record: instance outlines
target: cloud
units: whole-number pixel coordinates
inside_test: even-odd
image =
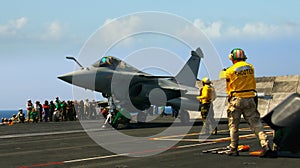
[[[201,19],[195,19],[193,23],[193,25],[200,29],[208,36],[214,38],[220,37],[221,35],[222,22],[221,21],[217,21],[210,24],[208,24],[204,23]]]
[[[0,35],[8,36],[11,35],[16,35],[19,30],[21,29],[27,24],[28,20],[27,18],[23,17],[13,20],[11,20],[4,24],[0,24]]]
[[[195,19],[193,23],[196,27],[202,30],[209,38],[220,39],[226,39],[231,38],[242,37],[254,39],[269,38],[274,38],[291,35],[300,35],[300,33],[298,24],[294,23],[271,24],[269,24],[261,22],[250,23],[246,23],[240,27],[236,26],[228,26],[224,25],[222,21],[216,21],[209,24],[204,22],[200,19]]]
[[[16,29],[20,29],[24,27],[24,26],[28,21],[28,19],[24,17],[22,17],[18,19],[13,22],[13,24],[14,24]]]
[[[164,30],[167,28],[162,28],[165,32],[169,32],[180,39],[189,39],[189,41],[198,42],[200,38],[195,36],[196,28],[200,29],[209,39],[216,40],[227,41],[233,39],[245,39],[249,40],[276,39],[295,37],[300,35],[299,24],[290,22],[288,23],[268,23],[260,21],[254,22],[247,22],[235,24],[222,20],[216,20],[208,22],[201,19],[197,18],[191,24],[187,24],[183,25],[173,24],[170,20],[168,30]],[[147,30],[148,28],[152,30],[151,28],[161,24],[154,25],[153,22],[138,16],[129,16],[129,17],[113,19],[107,19],[104,23],[102,27],[100,28],[102,33],[101,38],[101,42],[109,44],[122,40],[120,44],[127,46],[133,44],[140,42],[136,40],[141,40],[140,36],[128,37],[128,35],[141,31],[143,27]],[[160,18],[156,18],[155,22],[159,23]]]
[[[40,37],[43,40],[60,40],[64,35],[65,30],[65,26],[55,21],[52,22],[46,25],[46,29],[43,32]]]
[[[278,36],[278,33],[283,32],[285,28],[281,25],[270,25],[260,22],[256,23],[246,23],[242,28],[234,27],[235,26],[230,27],[225,31],[227,35],[232,36],[239,36],[254,37],[258,38],[263,37],[274,37]]]
[[[191,26],[187,24],[184,28],[175,26],[169,31],[178,32],[177,35],[183,35],[189,38],[193,38],[193,34],[194,30],[193,26],[201,30],[204,33],[210,38],[215,39],[220,39],[224,40],[232,38],[240,38],[240,37],[259,40],[263,38],[278,38],[292,36],[300,36],[300,31],[299,24],[294,22],[278,23],[265,23],[260,21],[254,22],[246,22],[239,25],[230,25],[230,23],[219,20],[213,21],[209,23],[202,20],[203,19],[198,18],[191,22],[194,24]],[[105,31],[107,40],[115,40],[121,36],[130,34],[138,31],[141,27],[146,25],[145,20],[139,17],[135,16],[131,16],[130,18],[122,19],[107,19],[104,24],[104,28],[107,23],[109,28]]]
[[[0,24],[0,36],[4,37],[17,38],[17,39],[22,38],[30,39],[49,40],[58,40],[62,38],[65,31],[65,26],[55,21],[54,21],[50,23],[46,24],[46,28],[43,29],[45,30],[37,30],[40,28],[35,27],[35,33],[33,34],[27,33],[23,30],[28,23],[28,19],[25,17],[21,17],[14,20],[11,20],[4,24]]]
[[[122,42],[128,43],[132,42],[132,39],[131,38],[126,38],[129,35],[138,32],[139,28],[144,24],[142,19],[139,17],[135,16],[131,16],[131,17],[124,19],[123,18],[119,19],[107,19],[104,23],[102,27],[100,28],[102,33],[102,40],[108,43],[115,42],[124,39],[126,39],[127,40]]]

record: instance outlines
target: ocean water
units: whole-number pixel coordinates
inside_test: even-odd
[[[0,110],[0,119],[3,118],[11,118],[13,114],[16,114],[17,116],[18,110]],[[26,110],[23,110],[24,115],[25,113],[25,118],[27,113]]]

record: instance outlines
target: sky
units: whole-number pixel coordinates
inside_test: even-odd
[[[0,9],[1,13],[0,22],[0,71],[1,85],[0,109],[14,109],[25,108],[27,99],[44,101],[53,99],[57,96],[64,100],[73,99],[72,86],[58,79],[57,76],[74,70],[76,64],[64,58],[68,55],[78,57],[87,40],[100,28],[111,21],[121,17],[146,11],[154,11],[168,13],[183,18],[199,29],[205,34],[216,50],[224,67],[232,65],[228,58],[229,53],[234,47],[239,47],[245,50],[249,62],[255,66],[256,76],[270,76],[297,75],[300,71],[300,61],[298,45],[300,41],[300,1],[274,1],[268,0],[262,1],[256,0],[245,2],[235,0],[219,1],[214,0],[208,1],[191,0],[187,1],[171,0],[156,1],[146,0],[111,1],[81,0],[74,1],[68,0],[28,0],[24,1],[18,0],[0,0]],[[138,27],[140,22],[133,20],[125,21],[126,25],[118,25],[108,33],[108,37],[112,37],[120,29],[130,31],[133,25]],[[123,50],[118,49],[119,58],[125,58],[126,54],[122,54]],[[189,54],[181,56],[184,61],[188,60]],[[178,27],[172,27],[175,31]],[[89,66],[86,62],[83,66]]]

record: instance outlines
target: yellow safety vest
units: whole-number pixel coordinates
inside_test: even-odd
[[[197,96],[197,100],[198,98],[202,104],[206,103],[210,103],[211,101],[215,100],[216,96],[215,91],[213,86],[209,85],[204,85],[200,90],[200,96]]]
[[[229,97],[235,97],[246,98],[255,97],[255,93],[254,91],[256,88],[256,81],[254,75],[254,67],[250,64],[246,62],[242,61],[239,61],[232,66],[226,70],[225,74],[226,80],[226,91]]]

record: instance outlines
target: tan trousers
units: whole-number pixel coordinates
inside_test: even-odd
[[[267,135],[264,133],[263,126],[260,120],[260,115],[256,108],[256,105],[254,101],[254,98],[241,98],[233,97],[230,101],[228,105],[228,111],[227,109],[228,117],[228,124],[230,132],[231,141],[230,146],[233,148],[237,148],[239,139],[239,132],[238,132],[241,116],[242,114],[244,118],[248,123],[251,129],[255,134],[260,141],[261,146],[263,147],[267,145],[268,145]]]

